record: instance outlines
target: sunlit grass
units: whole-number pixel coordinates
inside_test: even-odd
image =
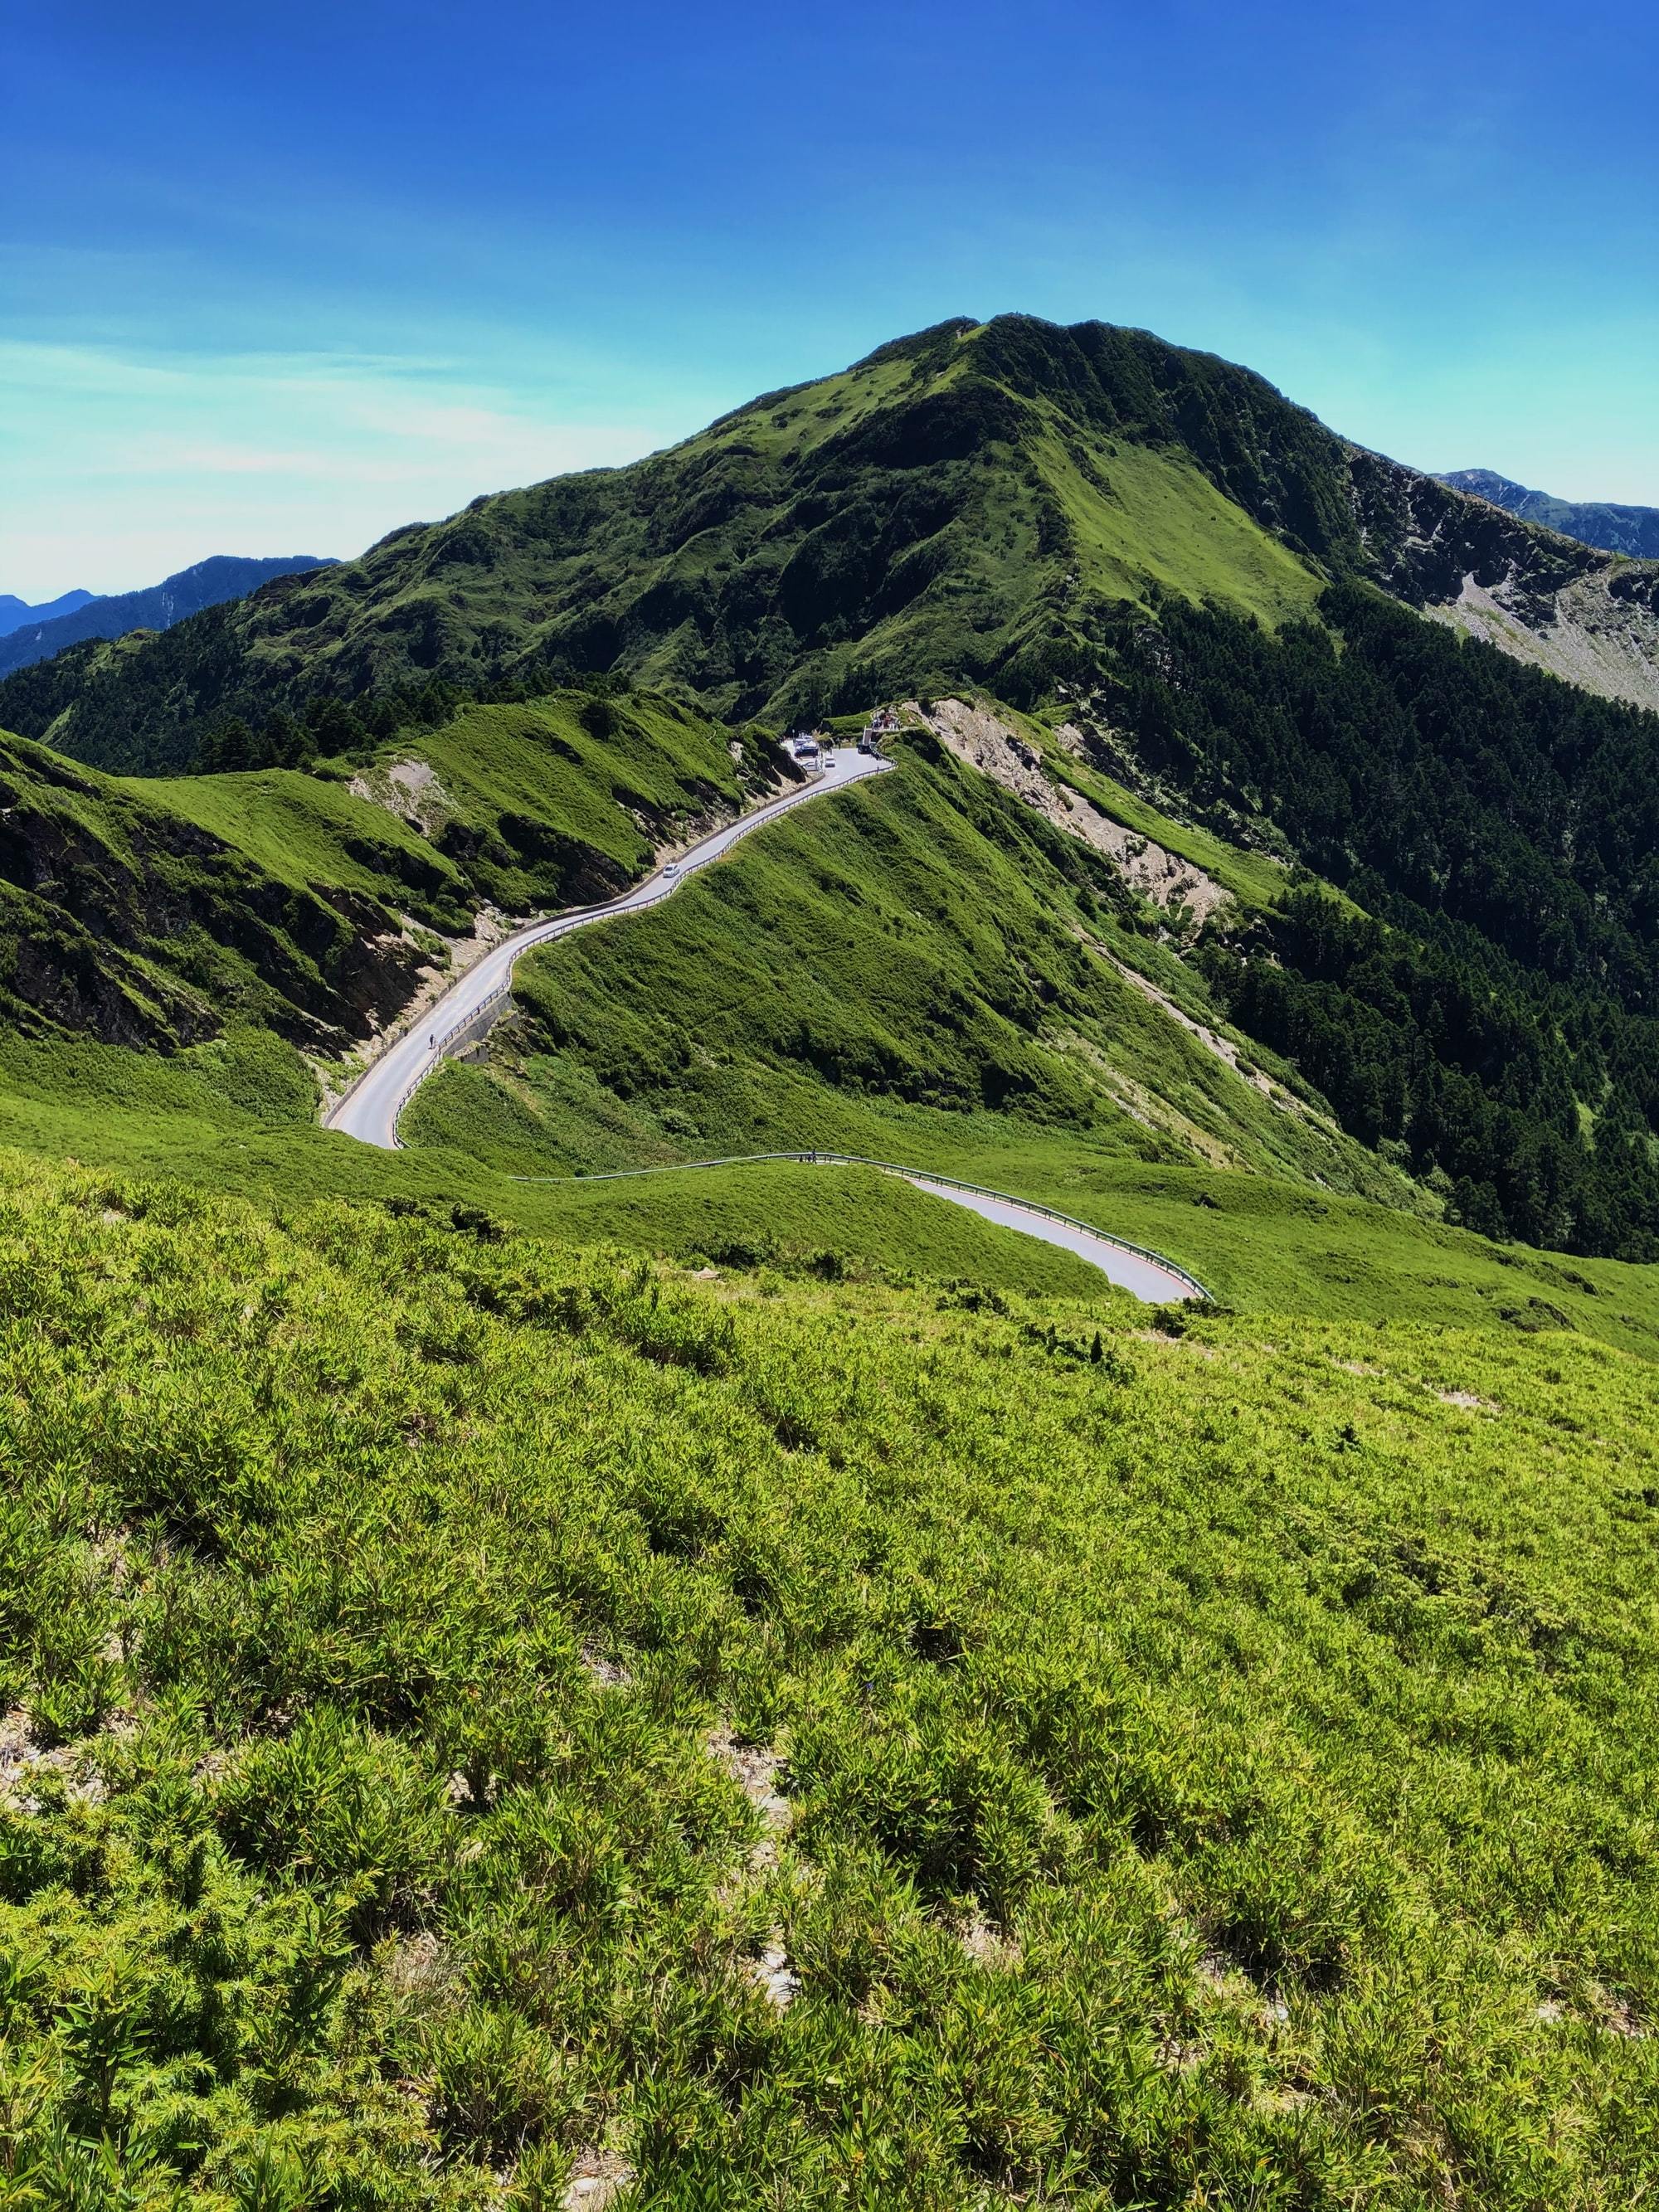
[[[1129,1303],[809,1281],[727,1263],[719,1279],[507,1237],[483,1216],[332,1206],[294,1219],[11,1158],[0,1232],[0,1708],[10,1707],[0,1775],[0,2160],[45,2203],[429,2205],[556,2203],[574,2157],[605,2152],[647,2202],[946,2206],[1012,2197],[1144,2203],[1613,2204],[1651,2186],[1652,2008],[1659,1996],[1650,1796],[1656,1370],[1583,1340],[1214,1318],[1153,1329]]]

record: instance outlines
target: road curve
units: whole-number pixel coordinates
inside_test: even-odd
[[[491,1002],[505,994],[515,962],[526,951],[597,922],[647,908],[668,896],[687,876],[723,856],[740,838],[790,808],[885,772],[892,763],[846,746],[825,751],[823,770],[803,787],[795,788],[714,833],[616,900],[530,925],[492,948],[414,1027],[385,1050],[323,1117],[323,1126],[383,1149],[396,1148],[398,1117],[414,1091],[442,1061],[444,1041],[482,1018]]]
[[[904,1178],[922,1192],[948,1200],[993,1222],[1068,1250],[1103,1272],[1114,1283],[1152,1304],[1185,1302],[1205,1295],[1194,1280],[1148,1254],[1133,1250],[1076,1221],[1046,1214],[1012,1196],[948,1188],[922,1174],[909,1174]]]
[[[755,1165],[790,1164],[870,1169],[905,1182],[926,1194],[957,1204],[995,1224],[1070,1251],[1145,1302],[1157,1304],[1209,1300],[1210,1293],[1194,1276],[1158,1252],[1114,1237],[1044,1203],[868,1156],[819,1150],[722,1157],[634,1169],[603,1170],[580,1177],[516,1176],[512,1180],[525,1184],[586,1188],[593,1184]]]
[[[398,1116],[416,1089],[441,1062],[447,1043],[486,1018],[495,1003],[506,998],[514,967],[523,953],[599,922],[646,909],[667,898],[685,878],[723,856],[747,833],[793,807],[885,772],[892,763],[846,747],[829,750],[820,775],[709,836],[616,900],[529,925],[490,950],[410,1030],[392,1042],[324,1116],[324,1127],[383,1149],[397,1148]],[[1008,1194],[966,1187],[873,1161],[933,1196],[960,1205],[989,1220],[1071,1250],[1142,1299],[1160,1303],[1205,1295],[1196,1283],[1152,1254],[1124,1246],[1085,1224]]]

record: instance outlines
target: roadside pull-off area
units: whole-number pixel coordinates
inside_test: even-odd
[[[467,1036],[481,1034],[509,990],[513,969],[522,954],[589,926],[650,908],[668,898],[687,877],[724,856],[744,835],[789,809],[886,772],[893,763],[848,746],[826,750],[819,775],[805,787],[793,790],[717,830],[615,901],[535,922],[503,940],[460,978],[416,1026],[396,1040],[324,1116],[324,1126],[385,1150],[397,1148],[398,1116],[416,1090],[441,1063],[449,1045]],[[1201,1294],[1190,1277],[1153,1255],[1011,1194],[956,1187],[919,1172],[894,1168],[918,1188],[1017,1231],[1072,1250],[1139,1297],[1154,1301],[1185,1299]]]

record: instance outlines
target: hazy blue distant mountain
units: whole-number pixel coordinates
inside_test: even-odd
[[[30,622],[43,623],[70,615],[91,602],[94,595],[76,588],[48,602],[32,605],[10,593],[0,593],[0,637],[7,636]]]
[[[160,585],[127,593],[99,598],[73,592],[48,608],[24,609],[20,621],[0,627],[0,675],[50,659],[70,646],[92,640],[112,639],[135,629],[162,630],[204,609],[243,597],[275,577],[336,565],[331,558],[310,555],[259,558],[213,556],[167,578]],[[0,608],[21,606],[21,601],[4,599]]]
[[[1490,470],[1474,469],[1442,473],[1440,481],[1458,490],[1483,499],[1525,520],[1535,523],[1600,550],[1645,559],[1659,558],[1659,508],[1601,502],[1573,502],[1522,485]]]

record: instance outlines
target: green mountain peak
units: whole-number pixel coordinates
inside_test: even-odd
[[[0,684],[0,721],[106,766],[150,770],[186,765],[214,726],[302,708],[309,699],[416,692],[434,679],[468,690],[602,673],[688,688],[725,718],[805,716],[856,706],[872,695],[974,682],[1020,703],[1109,666],[1117,625],[1152,617],[1164,599],[1231,610],[1271,629],[1308,616],[1332,578],[1364,578],[1415,605],[1438,605],[1547,663],[1562,592],[1605,593],[1606,560],[1346,442],[1251,371],[1134,330],[1003,314],[980,324],[960,318],[890,343],[841,372],[750,401],[680,445],[623,468],[592,471],[481,498],[445,521],[397,530],[357,559],[207,612],[132,653],[92,646]],[[1599,647],[1607,690],[1638,696],[1651,678],[1638,644]],[[1656,626],[1653,575],[1625,583],[1626,627]]]

